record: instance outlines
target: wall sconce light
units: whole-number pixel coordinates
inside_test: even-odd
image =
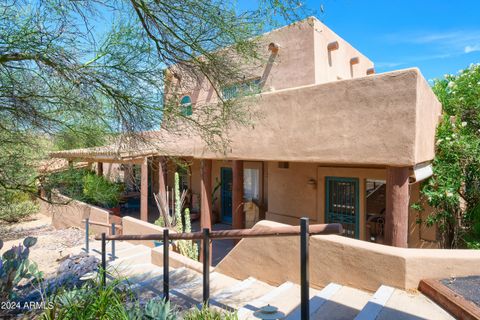
[[[316,179],[311,178],[307,181],[307,185],[313,189],[316,189],[317,183]]]

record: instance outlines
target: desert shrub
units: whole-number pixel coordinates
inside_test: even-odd
[[[52,174],[48,177],[44,185],[45,190],[51,195],[52,190],[57,189],[61,193],[73,199],[110,208],[118,205],[123,189],[122,185],[110,181],[104,177],[96,175],[95,173],[86,169],[76,169],[70,168],[68,170]]]
[[[45,310],[41,316],[41,320],[53,320],[57,319],[68,320],[81,320],[100,319],[110,320],[134,319],[132,320],[148,319],[171,320],[176,319],[176,314],[168,302],[158,299],[151,299],[145,304],[140,304],[127,283],[119,279],[113,280],[104,287],[98,279],[87,280],[80,288],[71,290],[61,289],[47,298],[47,302],[54,307]]]
[[[92,203],[111,208],[117,206],[120,200],[122,189],[121,185],[112,182],[102,177],[92,173],[85,175],[83,182],[83,195],[87,201]]]
[[[35,213],[39,210],[38,204],[34,201],[32,201],[30,197],[27,193],[15,191],[16,192],[11,192],[5,196],[8,200],[3,203],[0,207],[0,220],[10,223],[17,222]]]
[[[185,313],[182,318],[185,320],[236,320],[239,318],[235,312],[221,311],[216,309],[209,308],[208,305],[205,305],[200,309],[195,308]]]

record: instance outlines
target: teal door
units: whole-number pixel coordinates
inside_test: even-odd
[[[354,178],[326,177],[326,223],[340,223],[343,227],[345,236],[359,239],[359,184],[358,179]]]
[[[232,168],[222,167],[221,170],[221,218],[222,222],[228,223],[232,223]]]

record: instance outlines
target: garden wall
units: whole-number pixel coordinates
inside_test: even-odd
[[[85,228],[85,223],[81,221],[88,218],[92,221],[110,224],[109,211],[80,201],[78,201],[57,193],[58,194],[52,195],[52,203],[47,203],[41,200],[40,209],[40,213],[52,217],[52,225],[57,229],[63,229],[71,227]],[[95,234],[104,232],[108,234],[110,233],[110,228],[106,227],[91,225],[90,228],[91,233]]]
[[[132,235],[153,234],[157,233],[163,235],[163,228],[153,224],[137,219],[128,216],[122,218],[123,235]],[[155,246],[152,240],[145,240],[143,241],[128,241],[134,244],[142,244],[152,248]]]
[[[383,284],[403,289],[416,289],[421,279],[432,278],[444,278],[479,274],[480,256],[480,250],[413,249],[392,247],[334,235],[327,236],[312,236],[310,243],[310,282],[313,287],[322,287],[332,282],[372,291],[377,290],[379,286]],[[286,281],[299,282],[300,278],[299,261],[300,263],[299,237],[272,237],[262,238],[243,239],[217,266],[215,270],[238,279],[253,277],[277,286]],[[283,226],[279,223],[265,220],[256,224],[254,229]]]

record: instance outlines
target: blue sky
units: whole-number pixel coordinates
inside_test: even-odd
[[[440,77],[449,73],[456,73],[470,64],[480,62],[480,0],[322,0],[306,0],[306,4],[310,9],[318,11],[316,16],[335,32],[372,60],[375,64],[377,72],[383,72],[417,66],[428,80]],[[323,4],[324,12],[320,13],[319,6]]]

